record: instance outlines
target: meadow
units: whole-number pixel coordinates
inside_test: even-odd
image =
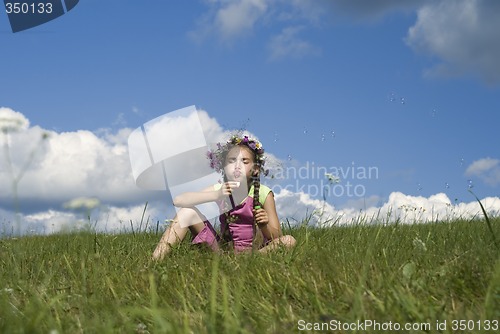
[[[300,226],[283,228],[297,239],[297,246],[291,251],[279,250],[270,254],[216,254],[181,243],[163,262],[155,262],[149,259],[162,231],[147,230],[120,234],[102,234],[91,231],[0,239],[0,333],[287,333],[294,332],[383,333],[390,332],[413,333],[459,333],[496,332],[500,318],[500,262],[494,236],[500,234],[500,218],[494,218],[487,222],[483,220],[460,220],[419,224],[377,223],[321,228],[309,226],[306,221]]]

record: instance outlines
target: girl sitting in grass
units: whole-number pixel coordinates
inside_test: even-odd
[[[274,196],[270,188],[260,184],[260,173],[264,172],[264,151],[259,141],[243,136],[233,135],[225,145],[218,144],[218,149],[208,153],[211,167],[223,174],[224,182],[198,192],[190,192],[179,195],[174,200],[174,205],[181,208],[164,233],[153,254],[153,259],[160,260],[171,251],[173,245],[183,240],[189,228],[192,235],[192,244],[205,244],[215,251],[219,250],[221,245],[226,244],[231,245],[235,252],[254,250],[264,253],[282,246],[289,248],[295,246],[295,239],[289,235],[283,235],[281,229],[275,206]],[[221,236],[217,233],[211,224],[199,211],[195,206],[206,202],[216,202],[220,208]]]

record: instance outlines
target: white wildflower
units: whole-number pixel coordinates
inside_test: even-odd
[[[419,237],[415,237],[413,240],[413,246],[418,250],[423,252],[427,251],[426,245]]]
[[[337,176],[336,176],[331,173],[325,173],[325,177],[327,177],[327,178],[330,183],[331,184],[336,183],[340,183],[340,178]]]
[[[87,210],[91,210],[99,206],[100,202],[98,198],[94,198],[78,197],[80,198],[76,198],[64,203],[63,206],[64,208],[72,210],[80,210],[82,209]]]

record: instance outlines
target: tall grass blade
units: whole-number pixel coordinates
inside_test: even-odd
[[[209,333],[217,333],[216,327],[217,309],[217,285],[219,269],[219,258],[215,256],[215,260],[212,264],[212,272],[210,292],[210,299],[209,306],[210,304],[209,325]]]
[[[145,205],[141,218],[140,224],[139,227],[139,231],[143,230],[142,229],[142,226],[145,214],[148,204],[148,202],[146,202]]]
[[[469,189],[469,192],[475,197],[478,202],[485,217],[486,222],[489,230],[492,236],[492,238],[496,248],[500,251],[500,246],[499,246],[494,232],[490,221],[488,216],[484,207],[479,199],[472,190]]]

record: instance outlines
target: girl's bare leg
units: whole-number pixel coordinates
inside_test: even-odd
[[[184,239],[189,228],[195,237],[204,227],[202,216],[198,210],[194,208],[183,208],[180,209],[170,225],[165,231],[156,248],[151,257],[155,260],[162,260],[171,250],[171,246],[180,242]],[[182,224],[188,227],[181,227],[180,221]]]
[[[296,242],[295,238],[293,236],[289,235],[283,235],[283,236],[276,238],[271,241],[264,247],[259,250],[260,253],[266,253],[270,251],[274,250],[280,247],[291,248],[295,246]]]

